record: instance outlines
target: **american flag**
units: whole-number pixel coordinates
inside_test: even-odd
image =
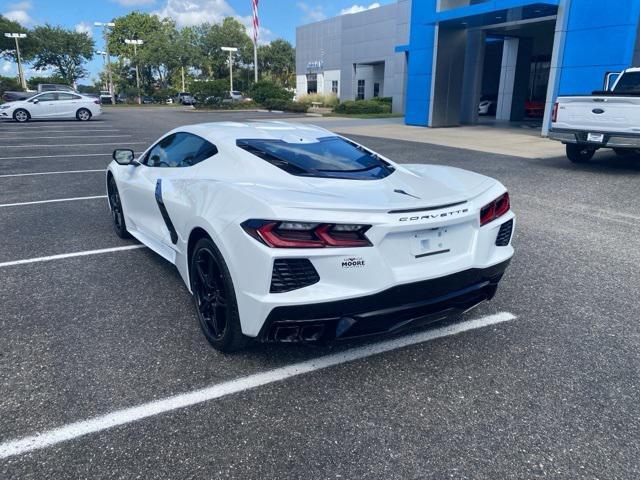
[[[253,39],[255,44],[257,44],[258,38],[259,27],[259,23],[258,6],[259,0],[252,0],[253,12]]]

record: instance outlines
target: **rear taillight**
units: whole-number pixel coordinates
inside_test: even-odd
[[[555,102],[552,110],[551,121],[556,124],[558,115],[559,104],[558,102]]]
[[[487,205],[481,209],[480,214],[480,225],[483,226],[504,215],[510,211],[510,201],[509,194],[505,193],[492,202]]]
[[[251,236],[262,243],[272,248],[330,248],[367,247],[372,245],[364,233],[371,227],[367,225],[347,224],[334,224],[299,222],[258,220],[249,220],[242,224],[243,229]]]

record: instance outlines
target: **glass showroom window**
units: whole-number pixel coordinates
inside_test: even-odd
[[[360,100],[364,100],[365,96],[365,80],[358,80],[357,89],[357,99]]]

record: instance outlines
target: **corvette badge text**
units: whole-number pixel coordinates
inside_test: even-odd
[[[350,258],[344,258],[342,261],[342,268],[348,269],[357,268],[361,268],[365,267],[365,262],[364,258],[360,257],[352,257]]]
[[[464,208],[466,209],[462,209],[443,213],[429,214],[421,216],[406,217],[402,217],[398,220],[401,222],[427,220],[439,218],[444,218],[464,214],[469,212],[469,208]]]

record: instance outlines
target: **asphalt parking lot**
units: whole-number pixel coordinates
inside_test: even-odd
[[[161,109],[114,109],[92,122],[0,123],[0,479],[105,478],[503,479],[640,479],[640,242],[640,159],[599,153],[591,164],[576,167],[563,158],[533,160],[371,137],[354,138],[399,162],[449,164],[496,177],[509,188],[518,220],[515,257],[495,299],[467,315],[465,321],[391,339],[325,346],[260,345],[230,357],[214,352],[200,332],[190,297],[173,266],[134,242],[121,240],[113,233],[104,190],[104,170],[115,146],[141,151],[163,133],[179,124],[270,116],[256,113],[213,114]],[[221,385],[236,385],[235,379],[272,372],[301,363],[309,372],[289,371],[280,381],[270,382],[158,414],[120,415],[114,424],[102,416],[163,399]],[[70,426],[77,434],[95,417],[103,418],[94,432],[53,437],[56,428]],[[56,440],[33,450],[18,442],[36,435]],[[74,254],[108,248],[107,252],[84,256]],[[319,369],[327,355],[338,360]],[[372,356],[382,341],[386,351]]]

